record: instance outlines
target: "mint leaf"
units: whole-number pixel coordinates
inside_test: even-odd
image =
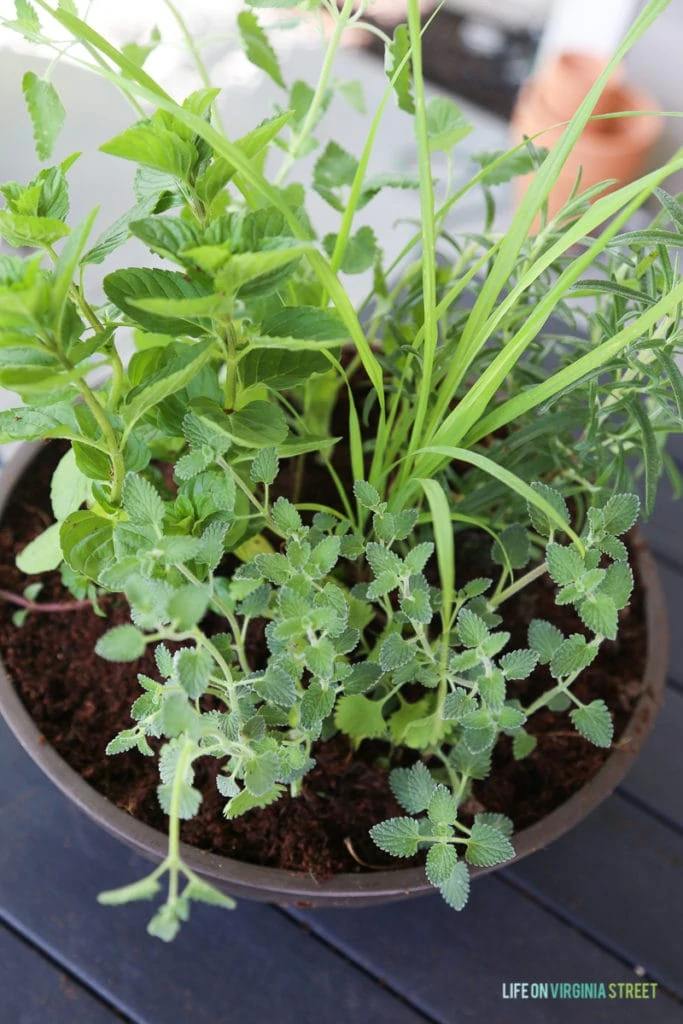
[[[407,24],[400,24],[395,28],[392,41],[386,45],[385,54],[385,72],[393,87],[399,108],[409,114],[415,114],[415,105],[412,93],[412,84],[410,55],[410,43]]]
[[[91,490],[90,482],[78,467],[73,449],[69,449],[62,458],[56,468],[51,481],[50,494],[52,507],[54,515],[57,520],[63,520],[73,512],[77,511],[90,496]]]
[[[534,650],[517,650],[503,655],[500,660],[500,665],[504,672],[507,679],[520,680],[528,678],[534,670],[539,659],[538,653]]]
[[[418,544],[409,551],[405,557],[404,561],[406,570],[412,575],[421,573],[434,551],[434,545],[431,541]]]
[[[456,806],[451,792],[444,785],[437,785],[430,799],[427,810],[430,821],[436,825],[453,825],[455,821],[457,812]]]
[[[613,725],[612,718],[604,700],[598,699],[585,706],[573,709],[570,713],[571,720],[578,732],[596,746],[604,748],[610,747],[613,735]]]
[[[531,648],[537,653],[540,664],[548,664],[564,640],[563,634],[554,626],[545,620],[538,619],[530,622],[528,633],[528,641]]]
[[[502,813],[492,812],[484,812],[475,815],[475,823],[488,825],[493,827],[504,836],[508,838],[512,836],[514,827],[511,819]]]
[[[562,642],[551,659],[550,666],[551,673],[555,679],[559,679],[580,672],[590,664],[597,655],[597,646],[587,644],[585,637],[579,634],[573,634]]]
[[[516,854],[508,838],[501,832],[490,824],[476,821],[472,828],[466,852],[466,860],[473,865],[482,866],[492,866],[512,859]]]
[[[274,522],[283,533],[288,537],[295,535],[302,529],[302,522],[301,517],[293,504],[287,499],[283,497],[279,497],[272,507],[272,514]]]
[[[138,122],[101,146],[100,150],[107,154],[131,161],[181,180],[187,181],[198,158],[197,150],[191,141],[183,138],[174,131],[148,120]]]
[[[472,155],[471,159],[483,169],[490,168],[482,179],[482,183],[488,186],[505,183],[516,177],[527,174],[534,170],[547,155],[548,150],[541,147],[535,147],[530,152],[530,143],[527,147],[516,152],[496,151],[483,151]],[[496,167],[492,166],[497,160],[501,160]]]
[[[608,566],[605,576],[599,587],[599,593],[607,595],[612,601],[617,609],[623,609],[629,602],[633,588],[633,574],[627,562],[617,561]]]
[[[498,725],[500,729],[507,730],[515,730],[521,727],[526,720],[526,715],[522,710],[509,704],[502,707],[498,714]]]
[[[245,785],[250,794],[255,797],[262,797],[272,789],[279,773],[280,767],[279,759],[275,751],[267,751],[247,761],[245,772]]]
[[[320,728],[321,723],[331,712],[335,703],[335,694],[332,688],[325,689],[319,682],[313,681],[307,688],[302,699],[300,713],[300,722],[303,729],[314,731]],[[354,712],[349,705],[346,710],[348,730],[349,734],[360,740],[364,736],[354,734],[351,729],[355,728],[362,730],[367,723],[364,718],[362,712]],[[357,699],[349,697],[341,699],[352,700]],[[338,724],[341,729],[345,727]],[[363,700],[366,698],[357,698]]]
[[[419,761],[410,768],[395,768],[390,775],[390,784],[392,791],[399,802],[409,813],[416,814],[426,810],[434,793],[436,786],[429,770],[423,762]]]
[[[315,164],[313,175],[313,186],[320,196],[328,202],[335,210],[342,212],[344,208],[341,188],[352,186],[358,166],[358,160],[333,141],[330,141],[324,151]]]
[[[48,245],[52,245],[70,233],[70,229],[62,221],[52,217],[45,217],[10,213],[3,209],[0,213],[0,235],[14,248],[28,247],[33,248],[43,248]]]
[[[60,539],[60,524],[55,522],[24,547],[16,557],[16,566],[22,573],[31,574],[56,570],[64,559]]]
[[[125,752],[130,750],[137,746],[138,738],[138,733],[136,729],[130,729],[122,731],[108,743],[105,752],[107,756]]]
[[[371,837],[377,846],[384,852],[397,857],[411,857],[417,852],[420,836],[418,823],[415,819],[407,817],[389,819],[379,823],[371,828],[370,833]]]
[[[171,654],[164,644],[159,644],[155,649],[154,654],[156,665],[162,677],[166,678],[170,678],[173,672],[173,658]]]
[[[101,657],[110,661],[128,662],[137,660],[144,654],[146,647],[146,640],[141,631],[131,624],[126,624],[110,629],[99,638],[96,644],[95,651]]]
[[[65,110],[52,83],[40,78],[33,72],[29,71],[24,74],[22,81],[22,89],[33,126],[35,150],[40,160],[47,160],[51,155],[56,141],[63,127],[65,118]]]
[[[425,869],[428,880],[433,885],[438,887],[446,883],[453,873],[457,863],[457,855],[454,846],[442,843],[435,843],[428,851],[426,859]]]
[[[240,35],[247,59],[257,67],[266,72],[277,85],[284,89],[285,86],[276,54],[269,42],[266,34],[260,24],[256,15],[251,11],[243,11],[238,15],[237,22]]]
[[[290,579],[292,572],[290,565],[285,556],[278,553],[258,554],[254,560],[255,567],[261,575],[272,583],[280,586],[286,583]]]
[[[315,579],[320,579],[325,577],[337,563],[340,551],[341,541],[338,536],[328,536],[318,543],[311,553],[307,566],[307,570],[310,576]]]
[[[582,575],[585,570],[584,562],[578,551],[572,546],[563,546],[552,542],[547,548],[547,558],[549,573],[554,582],[561,586],[576,582]]]
[[[474,648],[479,646],[485,642],[489,635],[489,628],[482,618],[467,608],[463,608],[458,615],[457,624],[459,636],[464,646],[470,648]]]
[[[263,678],[254,686],[258,695],[268,703],[272,703],[284,708],[290,708],[295,704],[298,698],[298,692],[294,680],[279,666],[271,661],[267,668]]]
[[[448,152],[461,140],[471,133],[473,127],[464,116],[461,110],[450,98],[443,96],[435,96],[428,101],[426,109],[426,117],[429,148],[431,152],[441,151]]]
[[[350,275],[362,273],[370,269],[377,261],[379,254],[379,249],[376,236],[372,228],[368,226],[362,226],[347,241],[341,263],[341,271]],[[323,245],[328,255],[332,257],[337,241],[337,234],[327,234],[323,240]]]
[[[388,548],[381,544],[371,541],[366,545],[366,556],[368,563],[376,576],[386,573],[395,577],[397,581],[403,570],[403,565],[399,556]]]
[[[394,670],[408,664],[414,656],[414,648],[397,633],[392,633],[383,643],[380,649],[379,656],[379,662],[384,672]]]
[[[151,877],[146,877],[134,883],[100,893],[97,898],[98,902],[103,905],[119,905],[134,901],[152,899],[161,889],[160,881]]]
[[[609,499],[602,510],[605,531],[614,536],[621,536],[633,527],[638,517],[640,508],[639,498],[633,494],[618,494]]]
[[[543,483],[535,482],[531,484],[533,490],[551,506],[566,523],[569,523],[569,511],[561,492]],[[538,509],[535,505],[528,503],[527,510],[533,529],[542,536],[547,537],[557,529],[556,524],[551,522],[544,512]]]
[[[353,485],[354,494],[360,505],[369,510],[376,511],[381,503],[381,498],[379,493],[375,487],[365,481],[360,480],[356,480]]]
[[[513,741],[513,755],[516,760],[522,760],[534,751],[537,745],[537,741],[536,737],[522,730],[515,734]]]
[[[174,659],[175,674],[180,684],[190,698],[195,699],[203,695],[207,688],[213,667],[213,660],[209,652],[202,648],[186,648],[177,652]]]
[[[264,794],[258,797],[244,790],[230,800],[223,811],[224,815],[229,821],[255,808],[264,808],[278,800],[285,788],[279,784],[274,786]]]
[[[512,524],[502,531],[493,546],[492,553],[492,559],[496,564],[507,566],[508,561],[512,569],[520,569],[528,563],[530,556],[530,542],[527,530],[519,524]]]
[[[344,695],[338,700],[335,715],[335,723],[338,729],[345,733],[355,741],[360,741],[367,738],[378,738],[386,736],[386,725],[383,714],[383,704],[359,694]]]
[[[617,637],[618,620],[617,609],[611,598],[605,592],[599,592],[588,597],[579,604],[577,608],[580,617],[584,624],[595,633],[602,635],[609,639],[613,640]]]
[[[251,480],[256,483],[263,483],[269,485],[273,483],[278,473],[278,464],[277,449],[273,447],[260,449],[251,464],[250,473]]]
[[[470,882],[469,873],[465,864],[463,861],[458,861],[455,866],[452,873],[448,879],[439,886],[439,890],[445,902],[452,908],[458,911],[463,909],[467,902],[469,897]]]
[[[378,680],[382,673],[381,667],[377,664],[373,662],[358,662],[352,666],[351,671],[344,681],[344,691],[349,694],[358,694],[367,692]]]
[[[187,820],[196,816],[202,801],[202,793],[185,780],[181,783],[172,782],[164,783],[157,787],[157,796],[160,805],[165,814],[170,815],[174,789],[177,784],[180,788],[180,794],[178,808],[178,817],[182,820]]]
[[[225,909],[233,909],[237,906],[235,900],[195,875],[185,890],[184,897],[207,904],[221,907]]]
[[[198,585],[189,583],[181,586],[175,591],[168,604],[168,613],[176,629],[182,631],[191,629],[204,618],[208,608],[210,597],[210,591],[208,586]],[[197,538],[177,538],[194,540]]]
[[[163,522],[165,510],[163,501],[154,487],[150,482],[134,473],[128,473],[124,481],[123,498],[123,504],[130,521],[135,524],[144,525],[160,528]]]

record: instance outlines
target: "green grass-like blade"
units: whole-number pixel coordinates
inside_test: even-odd
[[[482,454],[458,447],[429,445],[415,454],[430,454],[437,455],[447,461],[462,461],[479,469],[494,478],[514,492],[526,502],[536,507],[542,512],[563,532],[567,534],[582,554],[585,546],[575,532],[549,503],[528,484],[516,475]]]
[[[444,630],[448,630],[455,596],[455,552],[450,510],[447,497],[440,483],[435,480],[421,478],[414,481],[422,487],[430,508],[442,593],[442,619]]]
[[[545,381],[527,390],[504,403],[478,423],[465,438],[465,443],[473,444],[488,434],[502,427],[545,402],[586,375],[593,372],[633,342],[642,337],[664,317],[673,314],[677,306],[683,303],[683,281],[674,289],[610,339],[591,352],[579,358],[575,362],[552,375]]]

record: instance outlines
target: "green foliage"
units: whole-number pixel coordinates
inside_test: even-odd
[[[26,72],[22,81],[22,88],[33,126],[36,152],[40,160],[47,160],[51,156],[56,140],[60,133],[64,123],[65,111],[53,84],[38,77],[34,72]]]
[[[371,836],[378,847],[385,852],[397,857],[410,857],[416,854],[420,840],[420,833],[417,821],[412,818],[405,817],[386,820],[374,826],[371,830]]]
[[[341,731],[354,749],[370,740],[389,762],[391,788],[406,815],[374,824],[371,837],[385,854],[424,861],[428,879],[455,910],[468,901],[470,865],[490,868],[515,856],[511,820],[498,813],[466,815],[473,782],[490,776],[501,736],[517,759],[535,756],[534,715],[545,708],[599,748],[612,745],[612,711],[600,700],[583,703],[574,685],[606,640],[614,639],[634,586],[627,535],[639,516],[639,488],[649,515],[663,470],[678,481],[663,444],[682,425],[683,379],[680,374],[683,286],[670,249],[681,245],[683,206],[661,186],[683,157],[607,195],[576,190],[563,210],[549,218],[545,202],[610,73],[665,0],[651,0],[551,154],[526,141],[507,153],[478,153],[470,180],[453,191],[450,172],[435,188],[434,154],[451,169],[470,126],[451,99],[424,95],[417,0],[385,45],[386,92],[356,153],[331,140],[321,149],[315,133],[337,94],[362,111],[359,84],[336,81],[333,60],[346,28],[360,16],[355,4],[326,5],[330,40],[317,83],[284,81],[267,8],[291,8],[289,0],[249,0],[236,19],[243,52],[282,106],[237,141],[223,133],[211,84],[176,103],[143,68],[160,35],[116,50],[79,18],[75,4],[40,2],[60,27],[52,40],[32,4],[22,0],[6,26],[36,44],[78,43],[146,115],[103,145],[103,153],[136,165],[130,208],[92,239],[95,213],[71,224],[68,173],[76,157],[42,168],[28,183],[3,183],[0,237],[27,253],[0,254],[0,385],[17,393],[16,407],[0,413],[0,442],[63,439],[69,446],[54,475],[49,499],[54,521],[17,555],[24,573],[60,570],[63,584],[103,615],[108,592],[130,607],[130,623],[104,627],[95,651],[107,661],[134,661],[153,646],[158,672],[141,676],[129,723],[106,748],[159,759],[159,804],[169,819],[169,856],[146,879],[102,896],[107,904],[154,898],[168,874],[168,897],[151,919],[150,933],[168,942],[197,902],[229,907],[231,902],[189,870],[180,857],[179,822],[198,813],[195,761],[214,757],[227,820],[299,793],[315,763],[315,746]],[[357,216],[383,189],[419,190],[421,229],[400,252],[383,250],[371,226]],[[392,98],[413,119],[419,174],[369,173],[383,111]],[[546,574],[558,609],[569,608],[583,626],[569,635],[543,618],[529,623],[527,647],[510,646],[506,605]],[[52,83],[28,72],[23,87],[40,160],[49,159],[65,115]],[[149,253],[142,266],[105,266],[103,304],[88,296],[88,266],[105,262],[130,236]],[[486,220],[474,235],[445,229],[448,211],[476,187],[483,191]],[[495,186],[534,170],[536,178],[504,231],[496,221]],[[633,212],[652,194],[661,206],[650,229],[624,231]],[[367,298],[356,308],[346,289],[346,274],[372,278]],[[40,601],[41,583],[27,584],[18,626]],[[322,199],[334,221],[323,238],[312,218]],[[119,340],[131,328],[137,351],[124,367]],[[110,372],[104,385],[93,387],[94,370]],[[316,12],[318,0],[303,0],[295,7]]]

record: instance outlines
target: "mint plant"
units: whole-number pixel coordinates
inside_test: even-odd
[[[546,198],[614,65],[667,4],[650,0],[551,154],[529,140],[507,153],[480,153],[468,184],[457,191],[434,182],[431,160],[440,151],[451,165],[470,126],[453,100],[425,96],[418,0],[407,0],[408,22],[386,39],[387,88],[357,155],[316,137],[335,88],[357,102],[360,85],[334,81],[334,57],[347,26],[363,28],[366,3],[288,2],[333,22],[318,84],[285,81],[261,11],[273,0],[251,0],[236,20],[245,55],[274,83],[274,115],[235,141],[223,129],[198,42],[191,46],[204,86],[179,103],[143,69],[158,36],[117,50],[82,19],[72,1],[16,0],[16,18],[2,23],[61,55],[66,31],[77,63],[113,82],[131,101],[139,120],[100,149],[137,165],[131,208],[96,236],[96,211],[70,226],[68,173],[77,155],[40,170],[30,182],[1,185],[0,236],[28,255],[0,255],[0,382],[24,403],[0,415],[0,441],[63,439],[70,443],[53,476],[52,524],[17,557],[24,573],[58,570],[75,601],[42,606],[36,584],[8,598],[26,615],[58,613],[87,602],[106,617],[107,594],[125,595],[132,620],[104,631],[95,653],[106,661],[136,661],[152,644],[158,672],[142,676],[130,720],[107,747],[110,755],[133,749],[159,760],[158,800],[169,820],[168,857],[146,878],[100,897],[107,904],[154,898],[166,881],[166,899],[150,921],[150,933],[170,941],[196,901],[228,906],[232,902],[191,871],[180,855],[180,822],[197,814],[202,800],[193,769],[198,758],[215,757],[227,820],[299,793],[320,745],[340,731],[355,749],[369,739],[406,752],[413,765],[391,770],[391,788],[407,815],[375,824],[371,835],[379,849],[400,859],[424,853],[427,878],[456,910],[467,903],[470,865],[493,866],[514,856],[513,820],[502,814],[466,814],[473,783],[491,775],[491,756],[501,736],[511,737],[515,758],[529,757],[537,743],[528,725],[538,710],[568,711],[575,731],[600,748],[612,745],[612,712],[601,699],[583,704],[573,685],[607,640],[614,640],[634,585],[625,538],[639,515],[639,483],[649,513],[662,471],[679,483],[664,449],[667,433],[681,429],[681,282],[673,250],[683,242],[683,206],[661,186],[683,163],[681,153],[637,181],[611,191],[579,189],[557,217],[547,217]],[[544,619],[530,622],[526,647],[512,649],[500,608],[546,574],[556,587],[556,605],[571,606],[584,628],[568,635]],[[422,229],[400,253],[384,254],[371,227],[371,200],[384,188],[419,190]],[[396,100],[416,138],[420,177],[367,175],[382,111]],[[23,85],[40,160],[49,161],[64,115],[52,81],[27,73]],[[104,274],[105,303],[92,301],[84,279],[132,235],[146,245],[155,263]],[[496,186],[535,168],[535,179],[504,234],[495,227]],[[488,217],[477,235],[453,235],[446,215],[474,187],[483,189]],[[489,576],[462,580],[457,555],[466,530],[490,549]],[[311,189],[339,214],[339,230],[320,239],[306,211]],[[347,294],[346,277],[367,272],[373,282],[357,309]],[[629,231],[629,218],[650,199],[659,207],[648,230]],[[332,500],[306,487],[312,465],[329,476]],[[265,630],[265,663],[255,661],[248,640],[255,626]],[[528,702],[523,684],[534,673],[547,682],[542,695]],[[119,336],[132,328],[136,350],[126,365]],[[298,161],[315,152],[312,175]]]

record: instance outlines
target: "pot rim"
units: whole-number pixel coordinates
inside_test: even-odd
[[[624,778],[651,729],[664,697],[668,664],[668,623],[665,601],[657,569],[640,532],[635,533],[634,557],[645,601],[646,655],[642,692],[629,721],[611,755],[585,785],[551,813],[514,835],[515,857],[505,865],[513,864],[565,834],[600,804]],[[302,902],[308,905],[354,902],[354,897],[376,902],[434,892],[422,866],[353,874],[348,872],[320,882],[310,875],[238,861],[181,843],[181,855],[189,867],[235,895],[276,902]],[[167,835],[130,816],[89,785],[43,737],[19,697],[0,658],[0,711],[21,746],[57,787],[87,815],[148,859],[159,861],[166,857]],[[20,477],[43,447],[43,442],[24,442],[0,473],[0,517]],[[496,868],[469,868],[473,878]]]

